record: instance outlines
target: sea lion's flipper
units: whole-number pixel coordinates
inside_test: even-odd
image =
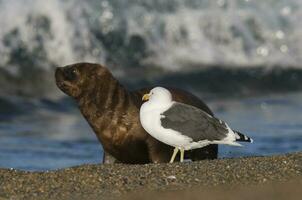
[[[210,145],[203,147],[203,148],[191,150],[190,153],[190,157],[192,160],[193,161],[208,159],[216,159],[218,154],[218,145]]]
[[[109,153],[104,151],[103,154],[103,164],[107,164],[120,163],[119,161],[110,154]]]

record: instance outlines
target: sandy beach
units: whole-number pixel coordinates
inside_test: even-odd
[[[102,199],[114,198],[147,199],[154,199],[154,194],[159,199],[173,198],[178,199],[189,198],[193,199],[202,196],[220,199],[229,197],[233,199],[239,199],[242,195],[256,198],[261,194],[268,198],[281,199],[293,199],[302,195],[301,187],[302,185],[302,152],[290,154],[266,157],[254,157],[227,159],[207,160],[199,162],[195,162],[164,164],[131,165],[119,164],[93,165],[85,165],[53,171],[45,172],[27,172],[10,169],[0,169],[0,199]],[[289,194],[283,197],[284,192]]]

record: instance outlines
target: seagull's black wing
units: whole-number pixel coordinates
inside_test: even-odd
[[[186,104],[175,102],[169,109],[161,113],[161,125],[165,128],[174,130],[180,132],[180,133],[189,137],[194,141],[209,140],[211,141],[216,140],[220,140],[226,137],[228,132],[227,125],[222,121],[216,118],[209,115],[205,112],[195,107]]]

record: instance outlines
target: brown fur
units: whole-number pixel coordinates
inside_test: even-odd
[[[147,88],[132,92],[128,92],[112,75],[106,68],[98,64],[84,63],[79,63],[61,68],[57,68],[55,76],[57,85],[62,91],[76,100],[81,111],[84,116],[96,134],[98,139],[102,144],[105,151],[121,162],[128,163],[168,162],[172,153],[172,147],[166,145],[153,138],[143,130],[140,124],[139,117],[139,109],[142,103],[141,99],[143,94],[149,91],[152,88]],[[209,108],[200,100],[191,94],[177,89],[170,89],[174,100],[193,105],[200,108],[213,115]],[[217,158],[217,145],[211,145],[201,149],[194,150],[187,154],[192,160],[209,159]],[[111,159],[107,153],[106,158]]]

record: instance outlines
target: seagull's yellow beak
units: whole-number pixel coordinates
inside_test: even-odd
[[[146,101],[149,100],[150,96],[149,94],[144,94],[142,98],[142,101]]]

